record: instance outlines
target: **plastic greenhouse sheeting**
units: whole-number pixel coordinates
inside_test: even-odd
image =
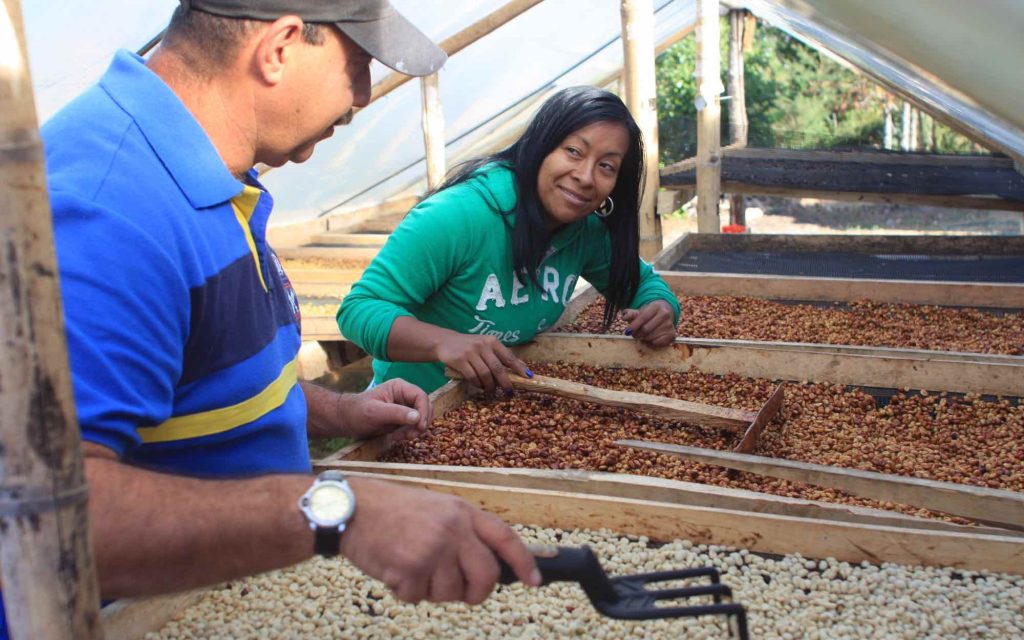
[[[1005,102],[1022,91],[1021,83],[1009,81],[1024,50],[1024,39],[1013,37],[1024,19],[1024,6],[1017,0],[965,3],[960,0],[863,0],[724,0],[723,7],[748,8],[771,25],[911,96],[926,107],[955,119],[1000,150],[1024,158],[1024,119]],[[504,127],[525,122],[541,100],[555,89],[610,78],[622,67],[620,0],[546,0],[451,58],[439,74],[449,164],[477,152]],[[337,129],[333,137],[321,143],[312,159],[301,165],[287,165],[264,176],[277,204],[275,225],[348,210],[424,188],[425,165],[420,118],[420,82],[413,80],[359,112],[353,125]],[[32,72],[40,118],[44,119],[99,77],[117,48],[138,49],[162,29],[176,4],[175,0],[113,0],[103,5],[67,0],[23,0]],[[502,6],[505,0],[392,0],[394,5],[438,42]],[[660,42],[694,22],[696,0],[655,0],[655,40]],[[373,81],[378,81],[390,71],[374,62]]]

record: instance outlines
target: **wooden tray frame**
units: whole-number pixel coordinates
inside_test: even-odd
[[[684,537],[699,543],[733,545],[773,554],[798,553],[810,558],[833,557],[841,560],[950,566],[970,570],[987,570],[1024,574],[1024,537],[1020,533],[981,527],[966,527],[873,510],[625,474],[525,469],[502,469],[376,462],[389,445],[386,437],[355,443],[315,464],[316,469],[332,468],[355,474],[377,476],[459,495],[514,522],[564,528],[607,528],[624,533],[660,539]],[[1024,364],[997,364],[921,358],[896,363],[874,355],[844,356],[807,350],[730,344],[696,345],[684,340],[663,350],[651,351],[628,337],[588,335],[548,335],[516,350],[529,361],[552,362],[560,360],[609,367],[637,366],[682,371],[693,367],[701,371],[778,379],[853,383],[839,378],[852,376],[878,386],[877,370],[899,370],[911,389],[948,390],[932,383],[960,379],[972,382],[959,385],[972,392],[980,370],[1002,367],[1015,370],[1005,395],[1024,396]],[[453,381],[431,394],[437,418],[468,400],[472,392],[461,382]],[[807,367],[823,354],[832,360],[832,367]],[[948,369],[946,379],[928,370],[937,363]],[[797,376],[769,375],[764,372],[784,370]],[[835,364],[844,358],[851,359],[844,368]]]

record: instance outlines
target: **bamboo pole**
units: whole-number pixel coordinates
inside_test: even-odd
[[[10,633],[15,638],[102,638],[98,607],[99,595],[90,544],[83,467],[67,358],[43,156],[28,65],[19,0],[4,0],[0,21],[0,233],[0,439],[0,554],[4,601]]]
[[[698,233],[720,233],[719,204],[721,193],[720,121],[720,95],[723,89],[720,76],[719,0],[698,0],[698,10],[696,34],[696,72],[697,94],[696,98],[698,151],[696,168],[698,225]]]
[[[656,96],[654,26],[654,13],[652,0],[622,0],[621,9],[622,38],[624,57],[623,73],[625,82],[625,101],[640,128],[643,137],[645,173],[642,202],[639,214],[640,256],[650,261],[662,248],[662,238],[661,223],[655,211],[658,191],[660,185]]]
[[[424,140],[428,189],[434,189],[443,181],[446,171],[445,148],[445,125],[439,88],[439,74],[435,73],[421,78],[422,114],[422,124]]]
[[[745,102],[744,53],[745,29],[747,25],[746,11],[732,9],[729,13],[730,24],[728,90],[730,98],[729,114],[730,145],[744,147],[748,145],[748,121]],[[743,194],[730,194],[730,224],[746,226],[745,213],[745,199]]]

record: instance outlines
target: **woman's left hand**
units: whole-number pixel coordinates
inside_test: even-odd
[[[623,310],[623,318],[630,324],[626,333],[650,346],[657,347],[662,347],[672,343],[677,336],[677,332],[674,323],[674,310],[668,302],[663,300],[655,300],[645,305],[638,310],[632,309]]]

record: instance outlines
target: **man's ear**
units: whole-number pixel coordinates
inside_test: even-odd
[[[254,69],[261,79],[269,85],[275,85],[282,81],[286,64],[294,58],[297,45],[301,44],[302,38],[303,21],[297,16],[290,15],[281,17],[259,32],[253,53],[253,59]]]

